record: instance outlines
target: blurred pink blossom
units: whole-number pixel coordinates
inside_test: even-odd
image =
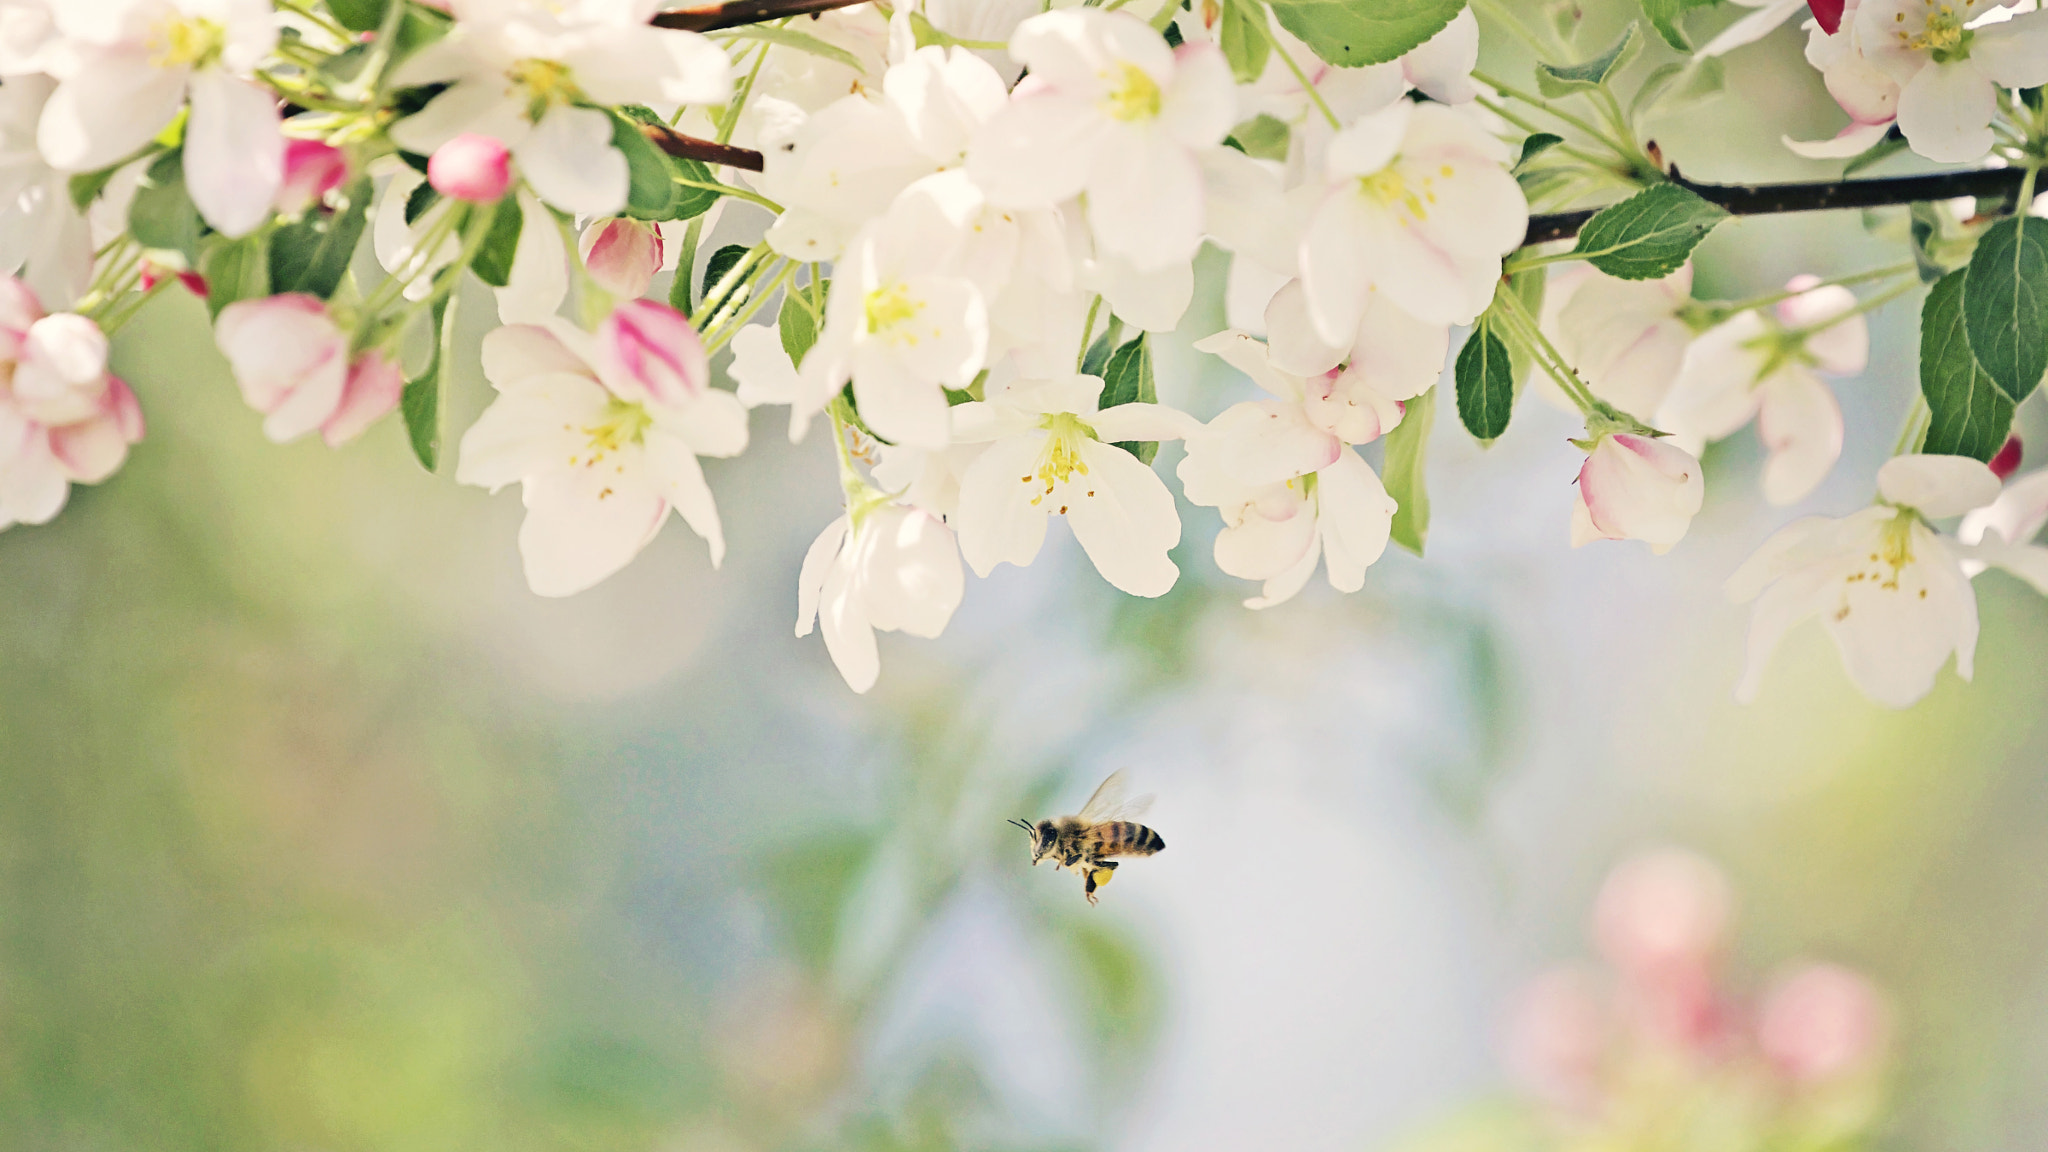
[[[1815,963],[1801,967],[1780,980],[1766,996],[1757,1021],[1757,1046],[1766,1059],[1790,1080],[1800,1083],[1826,1082],[1867,1067],[1883,1050],[1889,1027],[1888,1013],[1876,988],[1862,975],[1837,964]]]

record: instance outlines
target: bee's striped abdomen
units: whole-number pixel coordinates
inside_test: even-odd
[[[1128,821],[1117,821],[1098,826],[1097,835],[1102,846],[1099,856],[1140,856],[1156,854],[1166,846],[1159,833],[1144,825]]]

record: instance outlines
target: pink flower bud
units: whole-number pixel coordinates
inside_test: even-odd
[[[1989,462],[1990,470],[2002,481],[2008,479],[2018,468],[2022,461],[2023,445],[2021,438],[2016,434],[2011,436]]]
[[[222,310],[215,324],[216,342],[229,361],[246,403],[266,416],[264,431],[271,440],[282,443],[322,427],[340,407],[347,374],[347,337],[332,321],[321,301],[307,294],[292,293],[234,303]]]
[[[1703,502],[1704,488],[1699,460],[1672,444],[1654,437],[1623,433],[1603,434],[1580,471],[1572,525],[1572,546],[1577,547],[1596,539],[1638,539],[1650,544],[1653,551],[1662,555],[1682,539]]]
[[[1861,974],[1834,964],[1811,964],[1780,980],[1766,996],[1758,1021],[1757,1040],[1760,1051],[1785,1077],[1800,1084],[1831,1080],[1866,1067],[1882,1052],[1888,1031],[1888,1014],[1877,990]]]
[[[708,360],[699,337],[684,316],[669,306],[650,300],[637,298],[620,303],[597,329],[595,359],[602,381],[623,400],[680,406],[701,395],[709,381]]]
[[[1610,1042],[1611,1023],[1609,1009],[1598,985],[1589,974],[1574,968],[1558,968],[1540,975],[1522,990],[1510,1011],[1502,1035],[1503,1059],[1511,1076],[1536,1095],[1556,1105],[1576,1111],[1589,1111],[1597,1104],[1602,1068]]]
[[[581,242],[582,255],[588,271],[597,284],[616,297],[633,298],[645,294],[653,275],[660,269],[663,258],[663,240],[654,224],[623,218],[611,218],[596,222],[584,230]]]
[[[317,140],[291,139],[285,146],[283,178],[274,201],[277,213],[288,216],[299,215],[343,182],[348,172],[347,157],[343,151]]]
[[[349,368],[339,405],[320,427],[322,437],[329,447],[336,447],[356,437],[370,425],[396,407],[400,399],[404,383],[400,364],[375,349],[359,354]]]
[[[58,425],[89,419],[97,412],[106,386],[109,345],[106,337],[92,320],[74,313],[59,313],[42,318],[31,325],[22,342],[11,385],[12,399],[29,418],[45,425]]]
[[[502,142],[493,137],[465,132],[451,139],[435,150],[428,163],[428,180],[435,190],[454,199],[477,202],[494,202],[503,196],[511,182],[508,151]]]
[[[1816,22],[1823,32],[1831,36],[1838,32],[1845,10],[1847,0],[1808,0],[1808,6]]]
[[[52,455],[69,481],[80,483],[96,483],[110,476],[124,462],[128,447],[143,438],[145,427],[139,405],[131,389],[120,378],[108,376],[90,418],[49,429],[48,440]]]
[[[1715,968],[1733,916],[1733,896],[1722,873],[1706,859],[1679,849],[1663,849],[1627,860],[1611,873],[1597,898],[1594,915],[1595,939],[1601,951],[1626,980],[1630,1014],[1651,1034],[1691,1048],[1708,1048],[1726,1039],[1730,1021],[1714,988]]]
[[[1616,867],[1602,886],[1593,912],[1595,937],[1602,954],[1633,983],[1654,984],[1676,971],[1710,970],[1723,946],[1733,914],[1733,896],[1721,871],[1704,858],[1682,849],[1668,848],[1637,856]]]

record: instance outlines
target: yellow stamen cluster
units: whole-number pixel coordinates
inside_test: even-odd
[[[1433,191],[1434,178],[1426,175],[1413,182],[1396,167],[1391,165],[1376,172],[1358,178],[1360,192],[1367,198],[1387,207],[1396,207],[1404,211],[1416,222],[1428,217],[1428,205],[1435,203],[1436,197]],[[1447,164],[1443,169],[1444,175],[1449,176],[1452,170]]]
[[[162,68],[185,66],[201,69],[215,62],[227,43],[225,28],[215,20],[193,17],[172,17],[155,26],[149,41],[151,66]]]
[[[1887,591],[1899,591],[1901,571],[1914,560],[1911,544],[1912,529],[1918,514],[1909,509],[1900,509],[1896,516],[1883,526],[1879,550],[1868,554],[1868,569],[1860,567],[1845,578],[1845,583],[1852,585],[1866,582]],[[1845,603],[1837,611],[1834,618],[1839,621],[1849,616],[1849,606]],[[1920,599],[1927,597],[1924,587],[1919,593]]]
[[[1160,114],[1162,101],[1161,91],[1156,81],[1142,69],[1125,60],[1116,64],[1115,71],[1103,74],[1106,91],[1099,105],[1112,118],[1128,122],[1154,119]]]
[[[1022,484],[1043,486],[1043,491],[1033,496],[1030,502],[1035,507],[1055,491],[1055,486],[1070,482],[1075,473],[1087,477],[1089,470],[1080,453],[1080,444],[1094,438],[1093,430],[1072,413],[1057,413],[1045,417],[1042,425],[1048,433],[1035,473],[1021,477]],[[1063,514],[1067,512],[1069,506],[1063,505],[1057,510]],[[1085,494],[1091,498],[1096,493],[1090,488]]]
[[[581,96],[568,67],[557,62],[535,58],[518,60],[506,70],[506,76],[510,86],[507,95],[516,95],[523,91],[527,97],[529,118],[537,122],[554,103],[570,103]]]
[[[1955,3],[1938,0],[1924,0],[1921,27],[1918,31],[1912,30],[1906,12],[1895,13],[1894,38],[1902,48],[1930,52],[1939,63],[1965,56],[1970,33],[1964,26],[1970,15],[1974,0],[1964,0],[1959,13]]]
[[[868,332],[872,335],[893,334],[904,343],[913,345],[918,341],[914,331],[901,330],[924,310],[925,302],[912,297],[909,288],[901,282],[895,282],[869,292],[864,299],[864,309]]]
[[[641,443],[653,419],[642,404],[614,398],[609,401],[603,418],[597,424],[583,427],[580,431],[589,438],[587,452],[582,456],[573,455],[568,459],[571,466],[595,467],[627,446]],[[623,464],[617,464],[614,469],[623,473]],[[576,430],[571,426],[565,425],[565,430]]]

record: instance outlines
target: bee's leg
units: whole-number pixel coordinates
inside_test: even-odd
[[[1084,892],[1091,905],[1097,903],[1097,898],[1094,894],[1099,888],[1106,885],[1112,877],[1117,864],[1113,861],[1097,860],[1088,860],[1082,865],[1085,877]]]

